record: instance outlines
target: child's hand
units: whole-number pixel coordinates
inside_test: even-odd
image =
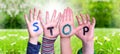
[[[82,21],[79,20],[81,19],[77,16],[76,16],[79,26],[81,26],[82,29],[76,32],[77,37],[81,39],[83,42],[87,42],[91,40],[93,40],[94,36],[94,30],[95,22],[95,18],[92,19],[92,24],[90,21],[90,16],[88,15],[85,16],[81,14],[80,17],[81,15]]]
[[[61,50],[61,54],[72,54],[72,50],[71,46],[70,42],[71,44],[70,39],[70,38],[79,28],[80,27],[75,28],[74,26],[74,22],[73,13],[71,9],[70,8],[66,8],[64,11],[64,12],[61,17],[61,21],[59,26],[60,32],[60,37],[61,35],[60,42]]]
[[[47,10],[46,15],[46,23],[42,22],[41,21],[43,28],[44,32],[44,36],[48,38],[48,39],[51,38],[49,39],[53,38],[57,38],[58,34],[59,36],[59,32],[58,25],[59,27],[58,22],[59,18],[61,14],[60,12],[57,17],[56,14],[56,10],[54,10],[52,17],[49,17],[49,12]]]
[[[94,35],[94,29],[95,25],[96,21],[95,23],[95,18],[92,19],[92,23],[90,23],[90,16],[88,15],[85,16],[81,14],[80,17],[81,15],[82,21],[80,21],[80,19],[77,15],[76,17],[78,21],[79,27],[80,25],[82,29],[76,32],[76,36],[81,39],[83,44],[82,53],[85,54],[94,54],[94,39],[93,41]]]
[[[30,12],[28,16],[25,14],[25,19],[26,21],[29,34],[29,41],[34,44],[37,44],[38,38],[43,31],[42,26],[41,28],[41,23],[39,21],[40,17],[41,19],[40,13],[40,9],[38,14],[37,15],[37,11],[34,7],[34,11],[30,10]],[[29,19],[30,17],[30,21]]]
[[[60,28],[60,33],[61,37],[68,37],[72,36],[75,32],[76,30],[74,26],[73,12],[72,11],[70,8],[66,8],[65,10],[64,8],[64,12],[62,16],[61,17],[60,27],[59,30]]]

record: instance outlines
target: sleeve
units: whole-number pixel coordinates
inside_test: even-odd
[[[43,37],[42,45],[42,49],[41,53],[44,54],[54,54],[54,43],[56,39],[49,39],[45,37]]]
[[[39,54],[40,49],[40,45],[41,45],[39,41],[37,45],[31,44],[33,43],[28,42],[28,45],[26,54]]]
[[[77,54],[82,54],[82,48],[78,50]],[[94,50],[94,54],[97,54],[95,52]]]
[[[82,54],[82,48],[78,50],[77,54]]]

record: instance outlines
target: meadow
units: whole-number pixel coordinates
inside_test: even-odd
[[[28,33],[26,29],[0,29],[0,54],[26,54],[26,50],[28,41]],[[120,29],[116,29],[112,28],[113,29],[109,28],[96,28],[95,31],[95,36],[94,41],[95,41],[94,45],[95,51],[96,54],[120,54]],[[79,40],[75,35],[71,37],[71,43],[73,54],[77,54],[77,52],[81,47],[82,49],[82,45],[81,40]],[[60,54],[60,38],[58,37],[55,43],[55,54]],[[42,34],[39,38],[40,43],[42,40]]]

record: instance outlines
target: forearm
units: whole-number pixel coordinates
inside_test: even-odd
[[[40,45],[41,45],[38,41],[36,45],[35,45],[29,42],[28,43],[27,50],[26,54],[39,54],[40,49]]]
[[[84,54],[94,54],[94,41],[91,41],[86,43],[84,42],[83,41],[83,45],[82,52]]]
[[[27,50],[26,54],[39,54],[40,49],[40,45],[41,45],[39,41],[38,43],[38,37],[31,37],[30,35],[28,43]]]
[[[60,40],[61,50],[61,54],[72,54],[72,51],[70,42],[70,38],[61,38]]]
[[[56,39],[49,39],[45,37],[43,37],[42,45],[42,49],[41,53],[44,54],[54,54],[54,43]]]

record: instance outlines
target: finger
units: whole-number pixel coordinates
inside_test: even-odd
[[[73,33],[75,33],[79,31],[83,28],[82,26],[78,26],[74,31]]]
[[[63,14],[63,18],[64,20],[62,21],[66,21],[66,15],[67,17],[66,13],[66,9],[65,9]]]
[[[37,20],[37,16],[36,11],[37,11],[35,7],[34,10],[34,20]]]
[[[70,9],[70,18],[74,25],[74,21],[72,9]]]
[[[79,17],[77,15],[76,17],[79,25],[83,24],[81,23],[83,22],[81,22]]]
[[[52,22],[55,21],[56,14],[56,10],[54,10],[52,17],[52,21],[51,19]]]
[[[75,35],[79,38],[82,39],[83,37],[84,36],[78,34],[81,34],[81,31],[76,31]]]
[[[87,23],[90,24],[90,17],[87,13],[86,18],[87,16]]]
[[[70,19],[71,15],[70,8],[68,8],[68,19],[70,22],[71,17]]]
[[[61,18],[60,20],[61,16],[61,13],[59,13],[56,20],[58,22],[60,22]]]
[[[41,19],[41,11],[39,10],[37,18],[37,21],[40,17]]]
[[[60,20],[61,19],[61,15],[62,15],[60,11],[57,16],[57,13],[56,16],[54,20],[55,20],[55,21],[59,19]]]
[[[96,22],[95,18],[93,16],[92,21],[92,25],[95,26]]]
[[[60,22],[57,22],[56,28],[58,28],[59,30]]]
[[[82,19],[82,21],[85,25],[86,21],[85,16],[82,14],[80,14],[80,15]]]
[[[72,9],[68,10],[70,11],[70,20],[73,20],[73,13]]]
[[[41,24],[42,22],[41,23],[42,18],[41,15],[41,11],[39,9],[38,17],[37,18],[39,19],[36,19],[40,21]]]
[[[69,18],[70,14],[69,11],[69,7],[67,7],[66,12],[66,21],[68,21],[70,17]]]
[[[57,27],[58,29],[61,19],[60,20],[61,17],[61,13],[59,13],[57,19]]]
[[[65,20],[68,21],[69,19],[69,8],[67,8],[65,12],[66,12],[66,16]]]
[[[61,14],[60,18],[60,22],[61,24],[64,20],[64,18],[63,14]]]
[[[33,21],[33,17],[32,10],[30,10],[29,13],[30,17],[30,21]]]
[[[50,19],[49,21],[49,13],[50,12],[46,11],[46,24],[49,23]]]
[[[43,28],[44,28],[45,24],[42,18],[40,16],[39,18],[40,22]]]
[[[25,13],[24,17],[27,24],[29,23],[28,17]]]

